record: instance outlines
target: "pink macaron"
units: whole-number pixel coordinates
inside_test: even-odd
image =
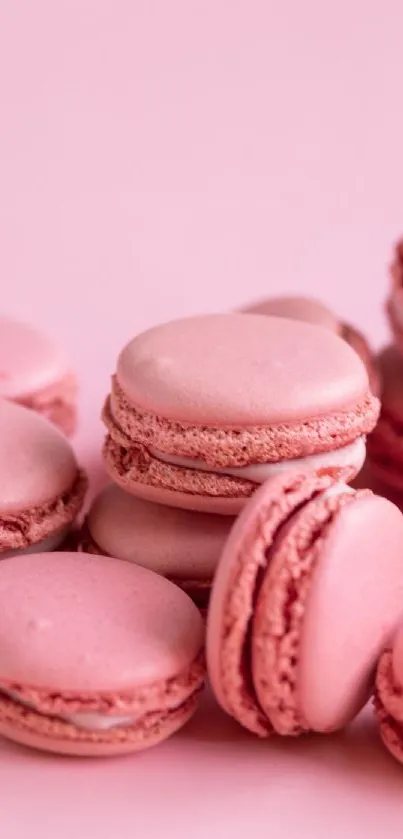
[[[88,756],[115,755],[149,747],[168,737],[184,724],[194,712],[204,677],[203,652],[203,622],[199,611],[185,593],[162,577],[136,565],[114,559],[84,554],[61,552],[57,554],[26,555],[0,563],[0,734],[27,746],[59,753]]]
[[[403,764],[403,626],[401,625],[389,646],[382,655],[378,665],[376,679],[376,688],[374,700],[375,713],[380,727],[380,733],[385,746],[399,762]]]
[[[386,484],[399,491],[403,491],[403,356],[397,345],[389,345],[379,354],[379,363],[381,371],[383,384],[382,393],[382,405],[380,419],[375,429],[368,439],[368,461],[374,475]]]
[[[376,358],[363,334],[353,326],[340,320],[327,306],[317,299],[303,296],[289,296],[269,298],[244,308],[244,312],[295,319],[323,327],[332,331],[346,341],[357,353],[366,367],[372,392],[378,397],[380,390],[380,376]]]
[[[392,261],[390,268],[390,284],[389,293],[386,304],[386,309],[390,325],[395,339],[402,352],[403,350],[403,239],[396,244]]]
[[[125,490],[153,502],[208,512],[236,515],[259,485],[277,473],[292,469],[311,469],[319,472],[336,466],[349,465],[357,474],[365,458],[365,435],[374,427],[379,411],[379,402],[371,393],[365,368],[355,352],[331,331],[294,320],[242,314],[225,314],[189,318],[156,327],[132,340],[120,354],[103,415],[108,432],[104,447],[104,459],[109,476]]]
[[[112,484],[103,489],[92,503],[83,528],[81,543],[82,549],[87,552],[110,556],[138,564],[166,577],[186,591],[201,609],[206,609],[212,581],[217,564],[233,521],[230,517],[197,512],[150,503],[125,492],[116,485]]]
[[[0,320],[0,397],[11,400],[34,410],[46,417],[69,436],[75,431],[77,417],[77,381],[63,352],[46,334],[30,325],[2,316]]]
[[[284,735],[295,735],[306,731],[329,732],[345,726],[365,704],[372,691],[375,665],[397,624],[402,610],[403,596],[403,516],[394,505],[366,490],[357,492],[344,483],[343,474],[336,471],[334,475],[288,474],[269,481],[255,494],[234,525],[217,569],[210,601],[207,630],[207,660],[210,679],[215,694],[222,707],[245,727],[263,737],[275,732]]]
[[[53,425],[41,416],[28,409],[7,400],[0,400],[0,559],[29,551],[54,550],[62,545],[67,538],[71,537],[71,530],[82,507],[87,487],[87,478],[78,465],[72,448],[65,436]]]

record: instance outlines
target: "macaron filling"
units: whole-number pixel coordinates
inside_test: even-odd
[[[39,724],[46,734],[47,723],[53,736],[58,730],[57,725],[70,726],[70,736],[74,736],[74,729],[82,738],[86,731],[90,735],[108,736],[108,732],[138,728],[144,725],[148,729],[158,726],[159,722],[185,714],[192,709],[203,686],[205,673],[204,656],[201,652],[192,664],[172,682],[158,683],[143,688],[132,696],[107,695],[98,697],[66,695],[51,693],[34,689],[0,684],[0,721],[9,720],[35,732]],[[114,713],[114,705],[119,712]]]
[[[0,552],[0,559],[4,559],[17,556],[22,554],[35,553],[50,552],[54,551],[61,546],[71,529],[71,525],[67,525],[39,542],[32,544],[25,548],[18,549],[2,552]]]
[[[53,717],[69,723],[81,729],[91,731],[101,731],[110,729],[119,726],[131,725],[136,722],[139,716],[108,715],[95,712],[78,712],[70,714],[54,714]],[[34,704],[23,699],[14,691],[2,688],[0,693],[8,697],[16,703],[39,714],[41,713]]]
[[[170,465],[198,471],[211,472],[215,474],[226,475],[243,480],[247,480],[253,483],[260,484],[278,474],[287,470],[301,471],[307,469],[320,472],[332,467],[352,467],[358,474],[364,463],[366,455],[366,446],[365,437],[360,437],[352,443],[334,450],[301,458],[297,458],[276,462],[252,464],[246,466],[219,468],[213,467],[200,459],[195,459],[168,454],[158,451],[153,448],[149,449],[151,455],[161,461]]]

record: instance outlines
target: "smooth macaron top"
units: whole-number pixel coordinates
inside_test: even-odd
[[[364,367],[354,351],[341,339],[330,331],[293,320],[245,314],[222,314],[195,317],[172,322],[151,329],[132,340],[121,352],[117,366],[117,379],[127,398],[135,407],[173,421],[210,426],[239,427],[277,424],[325,415],[352,408],[368,394],[368,378]]]
[[[53,500],[71,487],[77,475],[77,464],[72,448],[62,433],[46,420],[34,412],[9,401],[0,399],[0,511],[9,513],[24,510],[32,506],[38,506]]]
[[[101,491],[93,503],[88,515],[87,524],[90,536],[101,551],[124,560],[135,562],[163,575],[180,580],[199,579],[210,580],[213,574],[233,520],[226,517],[189,511],[148,502],[128,494],[112,483]]]
[[[184,592],[162,577],[136,565],[109,558],[83,554],[61,552],[57,554],[32,554],[4,560],[0,565],[0,682],[5,684],[57,691],[85,692],[110,691],[124,692],[172,678],[184,671],[195,661],[203,643],[203,622],[196,607]]]
[[[267,315],[301,321],[326,328],[333,332],[338,333],[340,329],[340,322],[327,306],[317,299],[303,296],[290,296],[275,297],[260,301],[247,307],[242,310],[246,313]]]
[[[65,376],[68,371],[67,360],[61,350],[51,339],[48,335],[30,325],[16,321],[3,316],[0,320],[0,396],[5,398],[16,399],[38,391],[51,385]]]

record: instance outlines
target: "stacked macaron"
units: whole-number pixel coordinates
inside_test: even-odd
[[[120,353],[102,414],[107,429],[102,455],[111,481],[94,499],[81,530],[79,553],[66,550],[65,540],[83,503],[86,480],[65,437],[44,418],[11,400],[0,400],[0,472],[4,480],[0,502],[0,723],[0,733],[22,744],[63,754],[116,755],[147,748],[175,733],[194,713],[205,678],[205,658],[213,692],[224,710],[259,737],[335,731],[351,721],[374,691],[374,675],[378,661],[381,675],[401,618],[403,599],[403,517],[395,505],[367,490],[357,491],[350,486],[366,458],[366,436],[372,432],[379,414],[375,368],[342,327],[325,325],[316,317],[245,313],[199,316],[160,325],[132,339]],[[375,701],[383,732],[395,728],[400,713],[383,676],[378,676]],[[391,676],[400,685],[399,664]]]
[[[394,256],[390,269],[390,288],[386,308],[393,339],[379,354],[378,362],[382,380],[381,401],[381,415],[378,423],[368,442],[368,478],[372,486],[375,482],[383,492],[401,504],[403,500],[403,242],[399,242],[395,249]]]
[[[376,422],[379,403],[371,391],[365,367],[348,345],[329,330],[288,319],[242,314],[224,314],[189,318],[158,326],[134,338],[121,352],[103,415],[107,430],[104,451],[105,466],[114,484],[95,501],[87,519],[84,543],[88,549],[140,563],[179,583],[201,607],[206,607],[213,574],[232,521],[260,485],[277,474],[294,470],[310,470],[321,475],[336,467],[351,467],[351,475],[358,473],[365,458],[365,438]]]

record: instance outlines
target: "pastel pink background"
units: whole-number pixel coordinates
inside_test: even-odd
[[[0,5],[0,284],[2,309],[45,325],[69,348],[82,379],[82,428],[76,445],[95,474],[102,431],[97,417],[117,350],[134,332],[160,319],[235,306],[248,299],[285,290],[316,293],[368,330],[377,344],[387,336],[381,307],[386,293],[385,267],[393,240],[403,228],[402,7],[400,0],[340,0],[336,5],[315,0],[29,0],[3,0]],[[10,839],[68,839],[95,836],[99,839],[241,837],[379,837],[381,829],[400,836],[403,816],[403,772],[381,749],[369,718],[365,716],[344,735],[293,742],[259,743],[240,731],[207,699],[200,714],[179,736],[147,754],[121,760],[86,762],[42,756],[0,742],[0,792],[1,834]]]

